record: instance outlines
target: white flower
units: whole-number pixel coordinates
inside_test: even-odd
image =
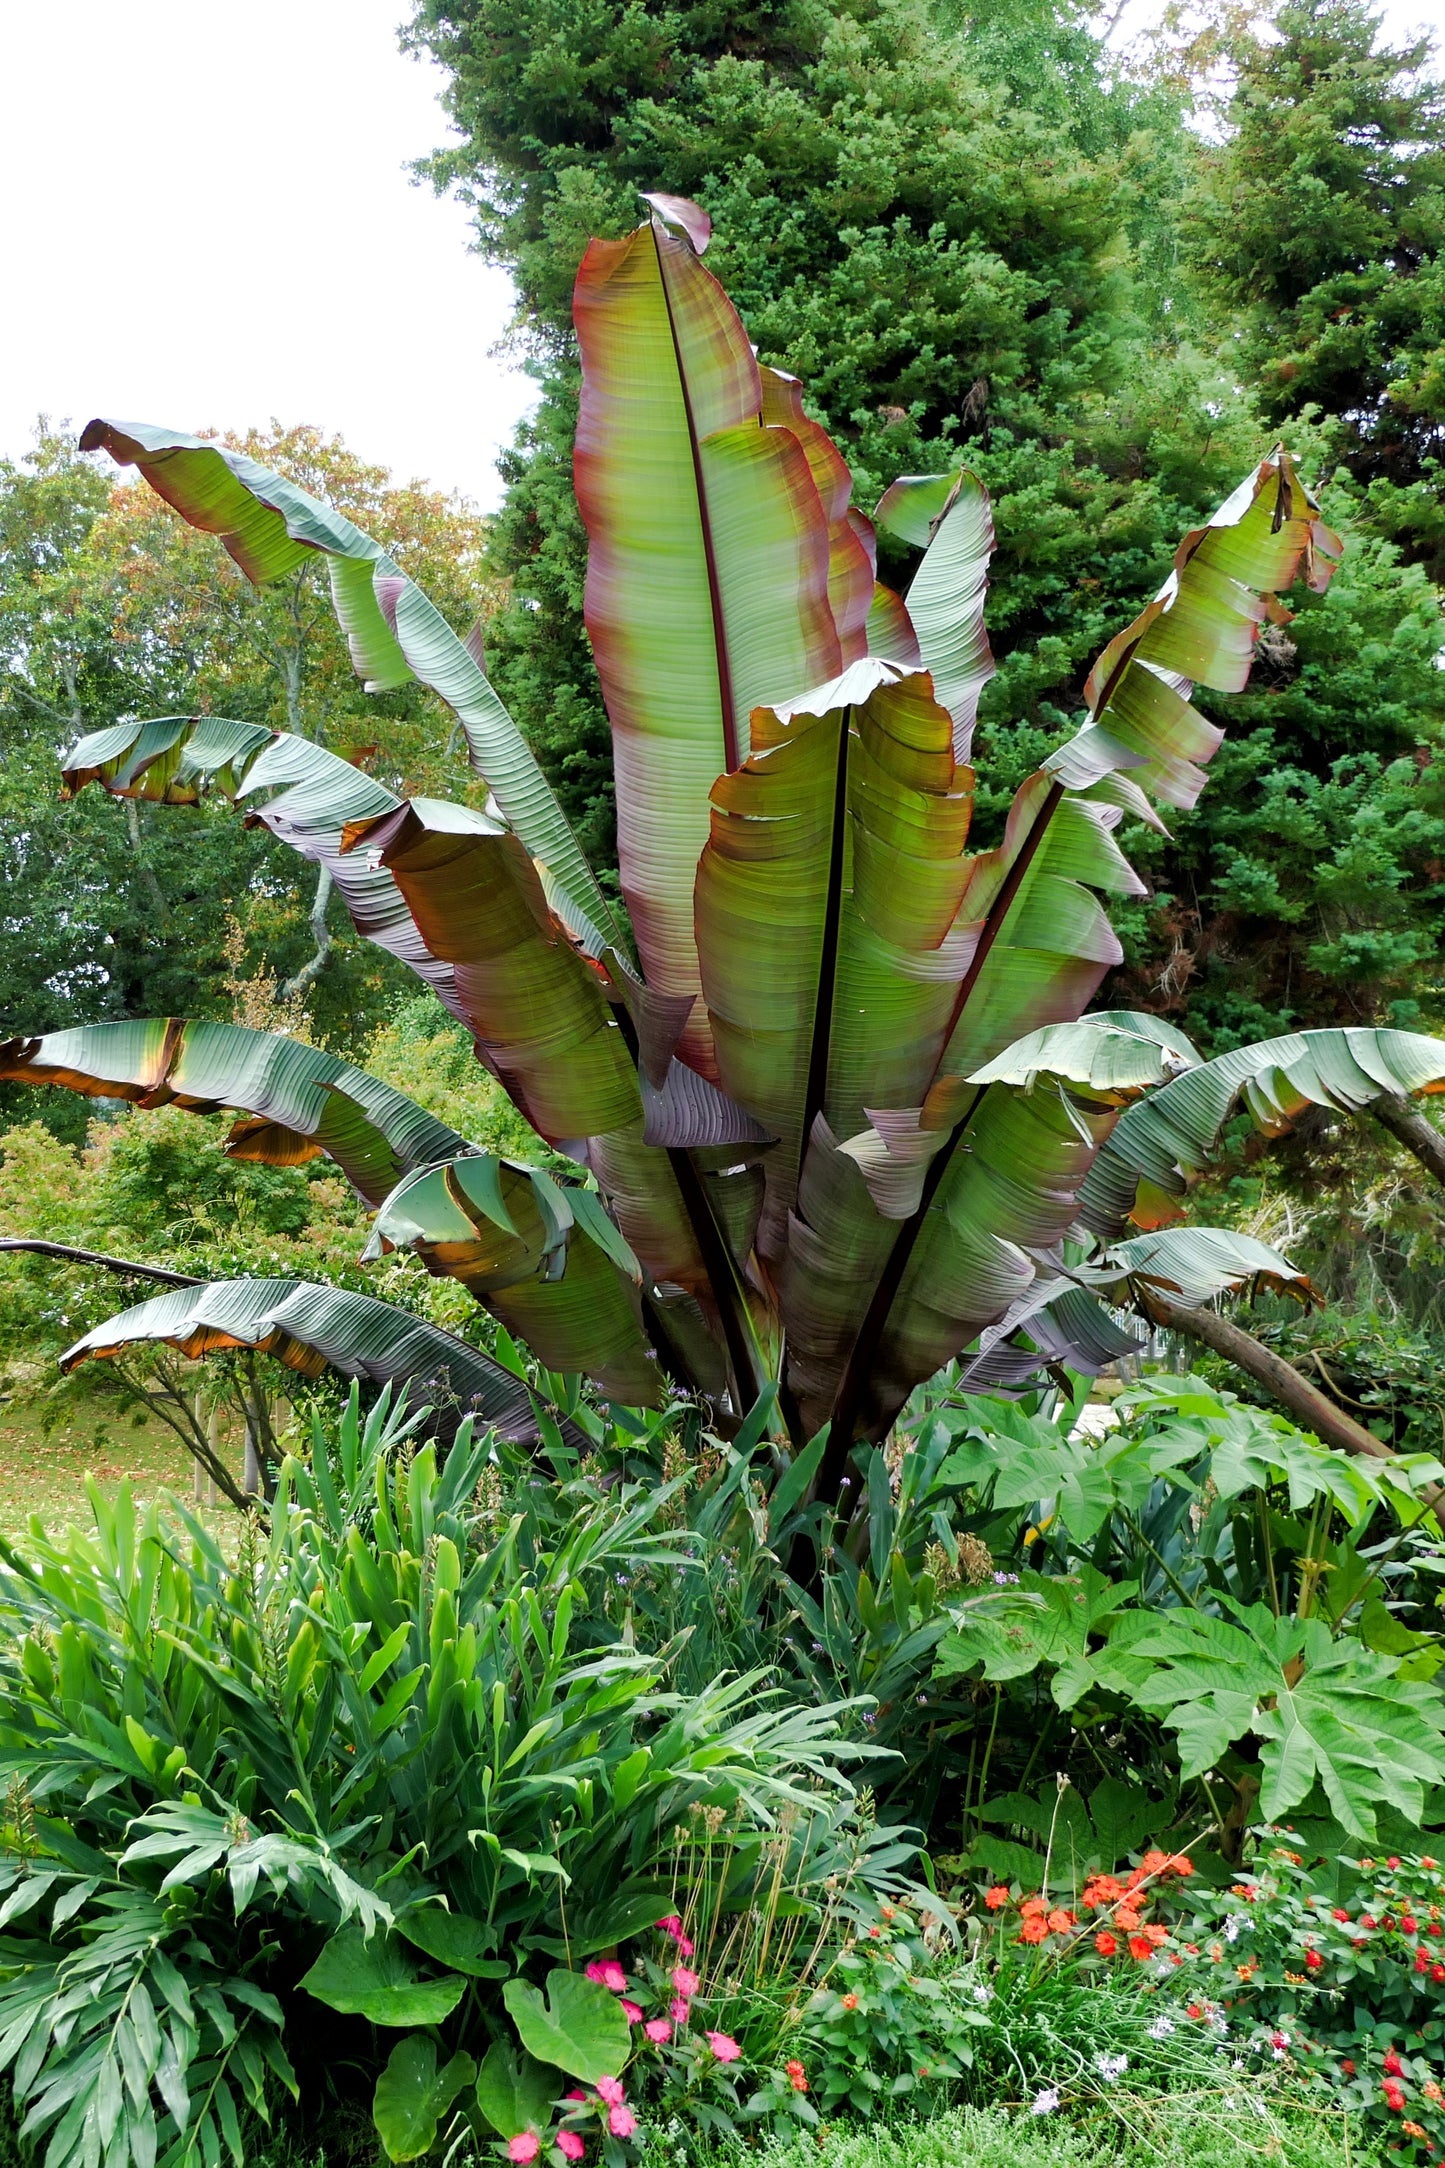
[[[1233,2069],[1243,2071],[1246,2067],[1246,2062],[1244,2058],[1236,2056],[1232,2061],[1231,2066]]]
[[[1112,2082],[1122,2075],[1128,2066],[1128,2056],[1123,2054],[1111,2055],[1101,2053],[1095,2057],[1095,2068],[1105,2080]]]
[[[1149,2035],[1156,2040],[1162,2040],[1172,2035],[1176,2028],[1174,2021],[1161,2013],[1147,2028]]]
[[[1059,2107],[1061,2095],[1058,2088],[1047,2088],[1039,2093],[1033,2101],[1031,2111],[1036,2117],[1051,2113]]]
[[[1231,1915],[1226,1922],[1224,1931],[1226,1940],[1232,1944],[1237,1940],[1244,1923],[1239,1915]]]
[[[980,2006],[987,2005],[993,1998],[994,1991],[985,1985],[979,1984],[974,1986],[971,1992],[973,2001]]]

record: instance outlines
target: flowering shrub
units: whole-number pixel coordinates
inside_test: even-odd
[[[844,1943],[828,1982],[813,1998],[802,2027],[817,2106],[824,2116],[843,2104],[867,2115],[882,2101],[913,2094],[951,2098],[972,2059],[971,2036],[988,2022],[985,2010],[993,1991],[970,1975],[939,1967],[911,1913],[885,1903],[874,1921],[864,1924]]]
[[[1150,1849],[1123,1879],[1108,1873],[1089,1878],[1072,1907],[1056,1903],[1040,1893],[1017,1895],[1010,1884],[997,1884],[984,1891],[983,1904],[995,1950],[1010,1942],[1091,1963],[1146,1963],[1171,1942],[1168,1924],[1147,1917],[1150,1905],[1166,1885],[1191,1877],[1194,1868],[1188,1856]],[[1170,1960],[1180,1962],[1180,1952],[1170,1951]]]
[[[1265,1831],[1257,1870],[1193,1908],[1192,1942],[1241,2038],[1332,2091],[1339,2103],[1390,2131],[1393,2142],[1433,2156],[1445,2149],[1445,1874],[1432,1856],[1342,1859],[1346,1898],[1334,1867],[1313,1871],[1289,1841],[1290,1831]]]

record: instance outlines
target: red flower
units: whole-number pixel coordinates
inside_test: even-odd
[[[1348,1923],[1350,1919],[1349,1913],[1345,1910],[1341,1908],[1335,1908],[1332,1913],[1332,1917],[1337,1921],[1344,1923]]]
[[[1187,2006],[1187,2016],[1193,2020],[1203,2019],[1204,2013],[1202,2006],[1196,2003],[1192,2003]]]
[[[1131,1956],[1137,1961],[1143,1961],[1151,1955],[1153,1946],[1147,1935],[1143,1933],[1134,1933],[1129,1936],[1128,1945]]]
[[[1118,1941],[1115,1935],[1106,1930],[1100,1930],[1094,1937],[1095,1946],[1101,1955],[1110,1957],[1116,1954],[1118,1947]]]
[[[1439,1984],[1445,1981],[1445,1966],[1438,1962],[1431,1965],[1429,1976],[1434,1983]]]
[[[1357,2065],[1352,2059],[1344,2059],[1341,2064],[1341,2069],[1344,2074],[1350,2077],[1357,2075]]]
[[[1417,1952],[1412,1970],[1419,1974],[1425,1974],[1429,1969],[1429,1961],[1426,1953],[1423,1949]]]
[[[793,2090],[802,2093],[807,2092],[809,2088],[803,2065],[795,2060],[785,2064],[785,2073],[789,2079]]]
[[[859,1999],[856,1993],[849,1992],[840,1999],[843,2009],[851,2011],[857,2008]]]
[[[1400,1858],[1396,1856],[1389,1856],[1386,1862],[1387,1867],[1392,1870],[1397,1870],[1401,1864]]]
[[[1011,1899],[1010,1889],[1005,1885],[995,1885],[985,1892],[985,1904],[991,1910],[997,1910],[1008,1904]]]
[[[1403,1932],[1407,1935],[1415,1935],[1418,1931],[1419,1922],[1414,1916],[1406,1914],[1401,1917],[1400,1925]]]
[[[1425,1931],[1429,1936],[1438,1937],[1442,1934],[1442,1926],[1440,1922],[1432,1919],[1427,1926]]]
[[[1387,2082],[1383,2088],[1386,2101],[1391,2110],[1397,2113],[1402,2112],[1405,2104],[1405,2098],[1403,2092],[1399,2086],[1393,2082]]]
[[[1304,1954],[1304,1961],[1308,1970],[1316,1970],[1321,1969],[1324,1963],[1324,1958],[1318,1950],[1312,1949],[1307,1949]]]
[[[1385,2053],[1383,2060],[1383,2068],[1386,2074],[1393,2077],[1403,2076],[1403,2066],[1399,2053],[1392,2048]]]
[[[1364,1928],[1368,1930],[1374,1930],[1377,1924],[1376,1919],[1371,1915],[1367,1913],[1361,1915],[1359,1924]]]

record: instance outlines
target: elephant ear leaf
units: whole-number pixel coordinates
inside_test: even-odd
[[[476,2104],[485,2121],[505,2139],[521,2136],[550,2123],[554,2097],[559,2089],[554,2066],[540,2063],[528,2054],[517,2055],[510,2042],[500,2039],[494,2041],[481,2065],[476,2084]]]
[[[343,2013],[362,2016],[379,2025],[400,2028],[438,2024],[453,2011],[465,1990],[465,1980],[456,1974],[426,1980],[420,1977],[405,1947],[380,1929],[368,1940],[359,1924],[352,1924],[331,1938],[300,1983],[314,1998]]]
[[[487,1955],[495,1940],[482,1923],[431,1903],[411,1908],[396,1918],[396,1930],[408,1941],[451,1970],[473,1977],[498,1979],[509,1977],[511,1967],[504,1961]]]
[[[552,2064],[588,2084],[621,2073],[630,2052],[629,2027],[617,1998],[598,1982],[559,1967],[548,1974],[546,1994],[515,1977],[503,1988],[503,1998],[526,2050],[540,2061]]]
[[[433,2149],[440,2121],[477,2072],[472,2057],[460,2052],[439,2067],[436,2043],[426,2034],[413,2033],[398,2042],[377,2081],[373,2099],[373,2119],[390,2161],[401,2162],[418,2159]]]

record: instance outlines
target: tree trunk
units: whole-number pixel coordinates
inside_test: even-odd
[[[1402,1096],[1394,1094],[1383,1094],[1371,1103],[1369,1111],[1427,1170],[1440,1184],[1445,1185],[1445,1138],[1423,1112]]]
[[[298,972],[276,989],[277,1001],[295,1000],[305,993],[319,977],[327,962],[332,946],[332,938],[327,922],[327,911],[333,886],[330,868],[324,865],[319,870],[316,892],[308,919],[315,944],[315,954]]]

